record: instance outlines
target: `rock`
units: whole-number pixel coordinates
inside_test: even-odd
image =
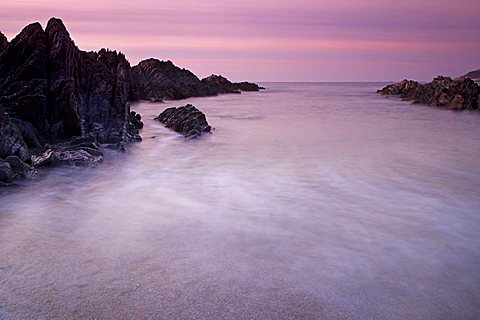
[[[1,159],[0,160],[0,185],[4,185],[12,183],[16,176],[14,172],[9,163]]]
[[[8,43],[8,41],[5,35],[1,32],[0,33],[0,52],[4,50],[3,49],[7,47]]]
[[[244,91],[256,91],[265,90],[265,88],[258,85],[254,83],[246,82],[240,82],[238,83],[234,83],[234,84],[239,90]]]
[[[217,94],[198,79],[193,73],[188,70],[177,67],[170,61],[162,61],[152,58],[141,61],[137,66],[132,67],[131,74],[131,94],[132,100],[140,100],[161,101],[166,99],[171,100],[186,99],[184,98],[214,95]]]
[[[238,87],[231,82],[226,78],[220,75],[213,75],[212,73],[212,75],[208,77],[201,80],[204,84],[214,89],[215,92],[220,93],[240,93],[240,91]]]
[[[469,72],[459,78],[469,78],[477,82],[479,82],[480,80],[480,69]]]
[[[377,92],[384,95],[399,95],[402,99],[410,100],[416,103],[426,104],[434,106],[445,106],[451,109],[457,110],[470,109],[478,109],[478,97],[480,92],[479,87],[474,81],[468,78],[460,78],[452,80],[451,78],[439,76],[429,83],[425,84],[421,84],[414,81],[404,80],[398,83],[387,86]]]
[[[151,58],[140,62],[137,66],[132,67],[130,88],[132,100],[148,100],[154,102],[160,102],[164,100],[177,100],[192,97],[213,96],[222,93],[240,93],[240,91],[258,91],[263,88],[253,83],[245,82],[237,83],[233,83],[221,76],[213,75],[201,80],[188,70],[177,67],[170,61],[162,61]]]
[[[11,122],[10,118],[0,106],[0,158],[5,158],[11,155],[14,155],[18,157],[23,161],[28,161],[30,157],[30,153],[26,145],[20,132],[16,126]]]
[[[154,119],[159,121],[169,128],[183,135],[188,138],[194,138],[200,136],[202,133],[211,131],[211,127],[208,123],[204,114],[191,104],[187,104],[186,106],[175,108],[177,107],[168,108],[162,112],[159,116]]]
[[[212,75],[208,77],[200,80],[205,84],[211,88],[217,93],[241,93],[241,91],[258,91],[266,88],[261,87],[254,83],[247,82],[233,83],[226,78],[220,75],[216,75],[212,74]]]
[[[11,121],[15,126],[18,130],[22,136],[22,137],[28,148],[38,149],[43,147],[44,143],[43,139],[40,136],[38,132],[31,123],[18,119],[12,118]]]
[[[74,137],[69,140],[51,145],[47,145],[47,149],[41,153],[33,156],[31,158],[32,165],[38,167],[45,166],[64,165],[87,166],[94,166],[103,161],[103,153],[100,149],[98,142],[94,136],[90,136],[86,137]]]
[[[37,175],[37,171],[31,166],[22,161],[21,159],[15,156],[10,156],[5,159],[5,161],[9,163],[16,176],[16,177],[27,178],[32,178],[36,176]]]
[[[105,49],[95,52],[85,52],[78,49],[60,19],[51,18],[44,31],[39,23],[34,23],[24,28],[6,47],[0,54],[0,102],[11,116],[30,123],[38,130],[39,134],[49,140],[63,140],[80,135],[87,136],[93,134],[101,143],[119,143],[126,139],[128,127],[130,80],[130,65],[123,54]]]

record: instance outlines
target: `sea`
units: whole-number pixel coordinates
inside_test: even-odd
[[[105,162],[94,168],[61,167],[41,170],[38,179],[0,189],[0,319],[393,319],[480,319],[480,112],[468,111],[458,112],[411,103],[375,93],[387,83],[261,83],[267,90],[159,103],[140,102],[131,106],[144,117],[143,142],[128,145],[126,153],[106,149]],[[197,139],[186,139],[152,119],[166,108],[191,103],[204,112],[214,131]]]

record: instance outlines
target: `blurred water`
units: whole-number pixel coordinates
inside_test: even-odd
[[[480,113],[458,112],[413,105],[374,94],[380,83],[267,83],[265,92],[202,98],[162,104],[141,103],[132,107],[145,118],[144,141],[131,147],[125,155],[109,151],[105,163],[94,169],[59,168],[42,172],[41,180],[0,191],[0,319],[213,319],[480,319]],[[206,113],[215,133],[189,142],[151,119],[167,107],[183,105],[189,101]]]

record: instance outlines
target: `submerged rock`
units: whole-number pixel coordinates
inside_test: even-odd
[[[404,99],[414,101],[412,102],[436,106],[445,106],[451,109],[457,110],[470,109],[478,109],[478,97],[480,92],[479,87],[474,81],[468,78],[464,78],[452,79],[448,77],[439,76],[429,83],[425,84],[421,84],[415,81],[408,80],[404,80],[398,83],[389,85],[376,92],[385,95],[397,95]]]
[[[199,110],[191,104],[188,104],[182,107],[176,107],[168,108],[162,112],[159,116],[154,119],[159,121],[169,128],[183,135],[188,138],[193,138],[203,135],[201,133],[210,132],[211,128],[206,119],[206,116]]]

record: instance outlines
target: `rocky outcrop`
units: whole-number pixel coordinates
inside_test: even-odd
[[[105,49],[95,52],[86,52],[78,49],[61,20],[52,17],[48,22],[44,31],[39,23],[33,23],[24,28],[10,43],[0,34],[0,157],[5,178],[11,170],[15,177],[27,175],[16,172],[22,168],[17,162],[7,161],[11,155],[17,157],[27,166],[31,163],[35,166],[50,164],[94,165],[104,159],[97,143],[114,145],[123,150],[126,142],[142,140],[139,135],[140,118],[132,119],[130,109],[130,64],[122,53]],[[88,146],[78,144],[78,139],[94,139],[95,143]]]
[[[8,44],[8,41],[5,35],[1,32],[0,33],[0,52],[3,51],[4,47],[5,49]]]
[[[259,91],[265,88],[261,87],[254,83],[244,82],[237,83],[233,83],[226,78],[220,75],[212,75],[201,80],[205,84],[218,94],[219,93],[241,93],[241,91]]]
[[[469,72],[461,77],[462,78],[469,78],[477,82],[480,82],[480,69]]]
[[[205,78],[201,80],[204,84],[211,88],[217,93],[241,93],[241,92],[237,86],[236,86],[226,78],[220,75],[212,75],[210,76]]]
[[[32,164],[37,167],[45,166],[60,165],[64,164],[78,166],[95,166],[103,160],[103,153],[100,149],[95,137],[91,136],[92,137],[77,137],[65,142],[52,145],[48,145],[46,150],[41,154],[32,156]]]
[[[18,178],[26,178],[35,176],[35,170],[27,163],[30,163],[30,152],[22,136],[22,132],[12,122],[9,116],[8,116],[0,106],[0,185],[8,184]]]
[[[188,70],[177,67],[170,61],[162,61],[151,58],[140,62],[137,66],[132,67],[130,88],[131,86],[131,96],[133,100],[148,100],[152,101],[173,100],[177,100],[192,97],[212,96],[225,93],[239,93],[242,91],[258,91],[264,88],[252,83],[247,82],[233,83],[221,76],[213,75],[201,80]]]
[[[198,79],[193,73],[188,70],[177,67],[170,61],[162,61],[153,58],[141,61],[138,65],[132,67],[131,86],[131,96],[133,100],[150,100],[155,101],[184,99],[190,97],[194,97],[214,95],[217,94]]]
[[[188,138],[195,138],[202,135],[202,133],[210,132],[211,128],[206,119],[206,116],[199,110],[191,104],[188,104],[182,107],[176,107],[168,108],[162,112],[159,116],[154,119],[159,121],[169,128],[183,135]]]
[[[34,23],[23,29],[21,33],[12,40],[0,55],[0,102],[11,116],[31,123],[43,137],[49,140],[69,139],[70,137],[82,135],[87,136],[92,134],[102,143],[119,143],[125,136],[125,124],[128,120],[129,108],[129,95],[130,65],[123,54],[103,49],[99,52],[85,52],[78,49],[60,19],[51,18],[44,31],[39,23]]]
[[[478,109],[478,97],[480,92],[479,87],[474,81],[468,78],[464,78],[452,79],[448,77],[439,76],[429,83],[425,84],[421,84],[415,81],[405,80],[398,83],[387,86],[377,92],[384,95],[397,95],[404,99],[423,104],[434,106],[444,106],[450,109],[458,110],[469,109]]]
[[[4,159],[11,155],[19,157],[23,161],[28,161],[30,158],[30,153],[20,131],[12,122],[10,118],[0,107],[0,158]]]

